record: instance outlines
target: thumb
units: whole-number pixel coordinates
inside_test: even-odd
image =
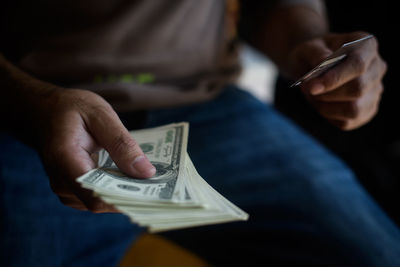
[[[311,69],[318,65],[319,64],[325,59],[333,53],[333,51],[329,48],[324,40],[320,38],[316,39],[314,39],[308,42],[307,43],[302,50],[301,57],[302,61],[305,62],[308,68]]]
[[[324,39],[320,38],[316,38],[308,41],[302,44],[297,50],[297,56],[299,65],[298,66],[301,71],[297,72],[301,75],[299,76],[303,75],[318,65],[329,56],[333,53],[333,52],[327,45]],[[323,90],[323,85],[319,84],[313,84],[311,89],[308,83],[302,84],[301,89],[305,95],[308,95],[310,91],[319,91]]]
[[[86,119],[89,121],[85,121],[88,126],[90,132],[100,146],[106,149],[117,166],[125,173],[136,178],[150,178],[155,174],[156,170],[155,168],[144,154],[139,145],[129,133],[120,120],[115,112],[110,108],[103,111],[98,112],[93,116]]]

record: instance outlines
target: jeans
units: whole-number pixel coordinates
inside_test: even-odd
[[[366,266],[400,266],[400,230],[366,192],[345,164],[268,105],[264,104],[246,92],[232,86],[227,88],[219,97],[209,102],[183,107],[151,111],[147,115],[146,128],[173,122],[190,121],[188,152],[201,176],[224,196],[250,214],[249,221],[228,223],[167,232],[163,235],[198,254],[212,264],[223,266],[281,265]],[[131,224],[125,216],[120,214],[95,214],[79,211],[63,206],[51,191],[42,165],[36,152],[8,136],[2,135],[0,139],[1,154],[0,159],[1,237],[0,266],[115,266],[126,249],[143,229]]]

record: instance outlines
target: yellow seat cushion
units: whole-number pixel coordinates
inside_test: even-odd
[[[210,266],[205,261],[186,249],[160,236],[151,234],[143,234],[128,250],[120,263],[120,267],[140,267],[144,266],[155,267],[175,267],[179,266],[200,267]]]

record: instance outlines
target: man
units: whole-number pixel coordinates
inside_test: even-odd
[[[191,125],[188,151],[201,175],[224,195],[251,215],[249,222],[233,223],[172,232],[167,236],[200,254],[211,263],[219,265],[270,263],[381,266],[394,266],[400,263],[400,231],[361,187],[346,166],[272,109],[232,85],[239,70],[234,27],[237,7],[233,1],[177,1],[69,1],[8,3],[5,9],[0,73],[2,116],[8,131],[35,147],[41,157],[40,161],[34,151],[7,135],[3,135],[1,163],[2,261],[9,265],[52,266],[115,265],[128,245],[141,230],[130,224],[126,218],[107,205],[79,186],[74,179],[96,166],[90,155],[104,147],[122,171],[134,177],[147,178],[153,176],[155,170],[126,128],[155,126],[174,121],[189,121]],[[344,43],[367,35],[362,32],[338,34],[329,32],[322,1],[279,1],[258,5],[252,21],[254,26],[249,34],[249,42],[272,58],[284,74],[294,79],[316,65]],[[382,79],[387,67],[377,51],[377,39],[370,39],[348,55],[345,61],[323,75],[302,85],[301,90],[321,115],[342,130],[351,130],[366,124],[376,113],[383,88]],[[50,190],[48,183],[65,206],[60,204]],[[46,169],[48,179],[43,170],[41,161]],[[250,3],[242,2],[243,8]]]

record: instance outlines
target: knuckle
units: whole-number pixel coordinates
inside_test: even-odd
[[[100,125],[103,121],[107,121],[108,120],[110,116],[108,115],[113,111],[106,105],[108,104],[95,104],[87,108],[90,109],[85,114],[87,117],[90,122],[92,120],[99,123]]]
[[[357,74],[361,74],[365,72],[367,69],[367,62],[365,58],[359,53],[353,53],[351,57],[351,61],[353,69],[355,70]]]
[[[355,119],[359,116],[360,112],[360,109],[357,101],[352,101],[347,104],[347,108],[346,113],[347,113],[347,117],[351,119]]]
[[[97,116],[101,115],[100,116],[108,115],[110,111],[110,107],[108,103],[100,103],[96,104],[91,107],[93,114],[97,115]]]
[[[127,140],[123,134],[118,134],[113,141],[112,147],[111,145],[113,151],[118,152],[123,151],[127,148],[125,147],[132,145],[130,140]]]
[[[364,79],[363,79],[359,77],[359,78],[354,79],[351,84],[350,95],[355,98],[359,98],[363,96],[364,92],[365,84]]]
[[[128,137],[122,133],[115,138],[111,147],[113,153],[120,154],[122,155],[128,153],[137,154],[138,150],[138,145],[135,139]]]

